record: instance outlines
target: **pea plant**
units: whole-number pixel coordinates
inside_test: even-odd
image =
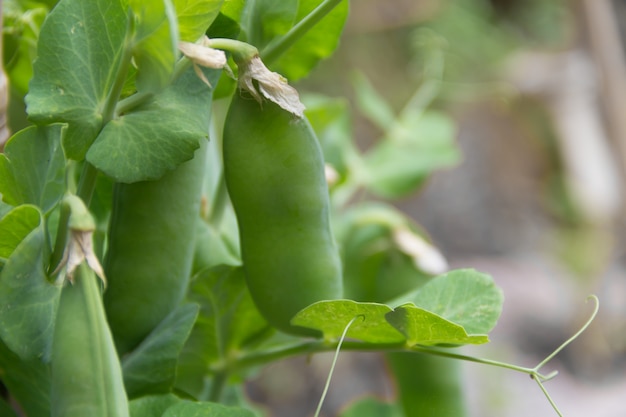
[[[451,270],[420,225],[386,202],[416,191],[433,171],[459,161],[451,118],[428,107],[440,62],[434,55],[429,77],[400,115],[370,107],[370,116],[387,133],[367,152],[359,151],[351,134],[349,110],[344,99],[300,94],[287,82],[301,79],[336,49],[348,12],[348,1],[202,0],[67,0],[40,2],[5,1],[5,65],[16,100],[8,114],[13,133],[0,157],[0,379],[4,388],[0,406],[1,416],[58,417],[254,416],[263,414],[241,396],[244,383],[259,367],[290,356],[343,350],[383,352],[398,386],[397,403],[363,399],[341,415],[414,416],[466,416],[456,366],[461,359],[529,374],[547,395],[542,382],[553,377],[539,371],[573,337],[537,366],[530,368],[463,355],[454,349],[461,345],[486,343],[501,311],[504,296],[491,277],[472,269]],[[358,78],[358,95],[363,103],[380,103],[377,94],[365,78]],[[23,97],[27,118],[18,114]]]

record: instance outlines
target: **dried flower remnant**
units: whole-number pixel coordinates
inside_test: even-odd
[[[198,43],[192,43],[183,41],[179,42],[179,49],[182,53],[185,56],[193,62],[193,67],[196,74],[203,82],[210,86],[209,82],[200,68],[200,66],[215,69],[221,69],[226,68],[227,61],[225,53],[223,51],[209,47],[210,41],[208,37],[204,36]]]
[[[399,228],[393,231],[393,239],[399,249],[412,258],[416,267],[425,272],[430,274],[437,275],[446,272],[449,268],[446,260],[440,252],[433,246],[427,242],[420,236],[410,230],[403,228]]]

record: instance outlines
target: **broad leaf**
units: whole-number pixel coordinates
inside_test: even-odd
[[[446,319],[463,326],[469,334],[488,334],[496,324],[501,312],[503,300],[503,295],[501,289],[497,287],[490,276],[471,269],[460,269],[438,276],[416,291],[399,299],[403,301],[410,302],[424,309],[437,314]]]
[[[319,330],[323,333],[325,339],[338,339],[343,333],[349,322],[357,317],[348,330],[347,337],[371,343],[402,343],[406,338],[386,321],[385,315],[393,310],[389,306],[375,303],[360,303],[350,300],[334,300],[332,301],[322,301],[315,303],[301,311],[291,320],[291,324]]]
[[[39,211],[32,206],[24,205],[13,209],[0,219],[0,235],[2,238],[0,241],[0,264],[4,264],[18,246],[41,222],[41,217]]]
[[[387,133],[387,137],[368,152],[365,156],[365,163],[367,170],[366,186],[377,195],[387,198],[397,198],[408,194],[420,186],[427,177],[433,172],[440,169],[453,166],[459,162],[460,154],[454,142],[455,127],[450,117],[440,113],[432,112],[421,113],[417,108],[415,112],[405,112]]]
[[[340,36],[348,15],[349,2],[345,0],[340,3],[318,23],[276,60],[275,64],[271,65],[272,68],[293,81],[303,78],[317,65],[319,61],[332,55],[339,43]],[[296,21],[300,21],[318,6],[323,0],[299,0]]]
[[[193,395],[197,394],[202,389],[205,377],[211,365],[223,361],[235,352],[239,351],[263,340],[270,335],[270,327],[257,310],[248,291],[242,267],[219,266],[199,273],[191,283],[189,299],[201,305],[200,314],[179,361],[177,387]]]
[[[129,183],[160,178],[166,171],[171,170],[193,157],[195,151],[208,136],[212,89],[202,82],[191,68],[173,83],[146,103],[108,123],[90,149],[86,157],[93,165],[117,181]],[[219,71],[208,71],[206,75],[213,86],[219,76]]]
[[[234,407],[228,407],[217,403],[201,402],[195,402],[184,400],[168,408],[162,416],[163,417],[255,417],[253,412],[242,408]]]
[[[274,0],[252,0],[246,2],[241,15],[241,28],[246,42],[250,43],[260,50],[274,39],[286,33],[293,25],[297,16],[299,2],[294,1]]]
[[[26,218],[30,219],[38,214],[40,219],[37,225],[12,252],[0,274],[0,336],[10,349],[24,360],[36,357],[42,357],[46,358],[50,351],[57,307],[60,294],[60,286],[49,284],[44,268],[48,254],[44,222],[37,208],[33,206],[15,208]],[[25,223],[32,220],[24,220]]]
[[[146,396],[132,400],[129,404],[130,417],[161,417],[166,410],[172,406],[182,401],[181,399],[172,394],[167,394],[163,395],[152,395]]]
[[[64,129],[62,125],[55,124],[47,127],[29,127],[13,135],[7,143],[3,154],[0,154],[0,192],[5,202],[13,205],[28,204],[34,204],[42,208],[45,213],[53,208],[62,196],[65,190],[65,162],[60,143]]]
[[[4,417],[17,417],[17,415],[13,409],[4,399],[0,398],[0,415]]]
[[[66,154],[69,158],[81,160],[102,127],[104,106],[117,75],[127,30],[127,21],[126,10],[121,0],[61,0],[47,18],[42,26],[38,46],[38,57],[34,64],[34,74],[26,100],[29,117],[37,124],[48,124],[56,122],[68,122],[68,129],[63,141],[63,146]]]
[[[180,34],[180,40],[190,42],[195,42],[203,35],[219,13],[224,0],[173,0],[174,5],[178,19],[178,23]],[[227,3],[234,2],[229,0]]]
[[[12,397],[18,402],[21,408],[28,417],[50,417],[50,371],[49,366],[45,364],[38,358],[25,361],[21,359],[14,353],[0,340],[0,368],[2,371],[2,383],[7,387],[10,392]]]
[[[358,401],[342,411],[339,417],[403,417],[404,415],[400,406],[396,403],[392,403],[384,402],[376,398],[368,397]]]
[[[162,89],[169,83],[178,55],[178,29],[175,11],[170,0],[130,0],[130,5],[136,18],[133,51],[133,57],[137,66],[136,84],[139,91],[146,92],[156,92]]]
[[[480,344],[489,342],[487,335],[469,335],[461,325],[451,322],[436,314],[410,304],[406,304],[395,309],[386,315],[388,322],[405,335],[407,346],[450,344],[454,345],[471,344]]]
[[[172,388],[175,381],[177,363],[179,355],[190,333],[198,314],[198,306],[194,304],[187,304],[179,307],[167,316],[132,353],[123,359],[122,365],[125,387],[129,398],[134,398],[151,393],[168,393]]]

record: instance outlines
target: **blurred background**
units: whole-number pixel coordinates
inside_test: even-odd
[[[601,312],[590,328],[543,369],[547,373],[558,369],[559,377],[545,384],[565,416],[625,417],[626,411],[626,273],[624,183],[626,151],[626,0],[354,0],[339,51],[297,86],[300,91],[349,98],[352,129],[360,148],[365,151],[384,134],[375,120],[384,112],[402,115],[410,103],[445,113],[455,124],[455,143],[462,155],[460,163],[434,172],[417,192],[393,202],[423,227],[454,268],[474,268],[492,275],[505,294],[504,311],[488,345],[464,349],[464,353],[533,367],[578,330],[592,312],[592,304],[584,302],[589,294],[599,295]],[[537,386],[526,375],[482,365],[463,364],[471,416],[490,417],[547,416],[556,415]],[[262,371],[247,390],[252,400],[269,404],[276,416],[302,415],[303,404],[309,402],[312,415],[324,384],[333,355],[320,355],[277,363]],[[335,415],[351,399],[373,394],[381,398],[394,398],[394,389],[381,358],[375,354],[342,353],[331,387],[325,415]],[[374,106],[363,93],[374,94],[386,105]]]

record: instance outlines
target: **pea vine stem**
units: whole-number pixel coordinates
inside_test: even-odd
[[[321,3],[311,12],[290,29],[287,33],[274,43],[272,43],[262,50],[260,55],[265,63],[269,65],[277,59],[283,54],[296,42],[301,38],[332,10],[343,1],[341,0],[326,0]]]

